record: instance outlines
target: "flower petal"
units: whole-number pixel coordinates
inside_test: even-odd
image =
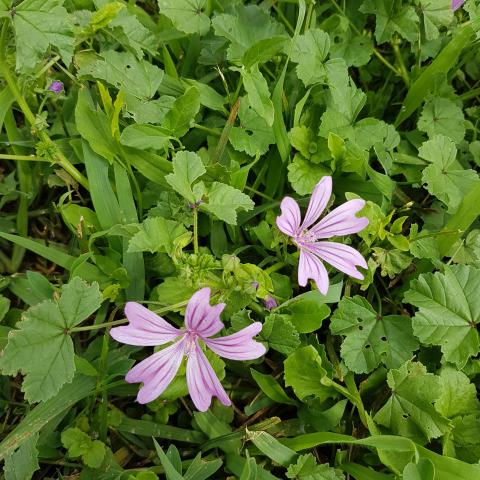
[[[319,291],[324,295],[328,294],[329,282],[328,274],[321,260],[311,252],[305,249],[301,249],[298,271],[298,282],[300,286],[306,286],[308,279],[313,279],[315,282]]]
[[[317,184],[313,191],[308,207],[305,217],[299,231],[307,229],[316,221],[324,210],[331,196],[332,188],[332,178],[329,176],[324,176]]]
[[[465,0],[452,0],[451,4],[451,8],[454,12],[455,11],[461,7],[465,2]]]
[[[208,339],[204,340],[205,344],[215,353],[222,357],[235,360],[250,360],[258,358],[267,352],[265,348],[261,343],[254,341],[252,337],[258,334],[262,330],[262,325],[260,322],[256,322],[231,335],[226,336],[213,339]]]
[[[138,303],[132,302],[128,302],[125,307],[125,313],[129,321],[129,325],[112,328],[110,331],[110,336],[119,342],[131,345],[144,346],[153,346],[165,344],[173,340],[183,333],[172,326],[162,318]]]
[[[333,210],[318,223],[309,230],[316,238],[329,238],[335,236],[340,236],[359,232],[365,228],[369,222],[366,217],[357,217],[354,215],[365,206],[365,201],[361,199],[356,199],[347,202]]]
[[[186,373],[187,383],[191,398],[196,408],[202,412],[207,411],[210,406],[212,397],[215,396],[219,399],[221,403],[227,406],[231,405],[231,401],[222,386],[208,360],[200,347],[196,344],[195,348],[188,357]]]
[[[362,280],[364,276],[361,272],[357,270],[356,265],[366,269],[368,267],[366,262],[362,255],[356,250],[350,246],[334,242],[316,242],[313,244],[309,245],[309,249],[316,255],[336,268],[354,278]]]
[[[289,197],[285,197],[282,201],[280,206],[282,214],[276,218],[276,222],[278,229],[287,235],[292,236],[296,235],[300,227],[301,219],[300,209],[297,202],[293,199]]]
[[[126,375],[125,380],[129,383],[136,383],[143,382],[143,386],[139,391],[137,397],[137,401],[142,404],[152,401],[162,394],[174,378],[179,368],[182,361],[184,350],[184,338],[174,344],[152,355],[135,366]]]
[[[224,324],[220,320],[220,315],[225,307],[225,303],[220,303],[213,306],[210,305],[210,297],[211,293],[210,288],[202,288],[193,295],[187,305],[185,315],[185,324],[189,330],[198,334],[203,338],[204,338],[214,335],[224,328]]]

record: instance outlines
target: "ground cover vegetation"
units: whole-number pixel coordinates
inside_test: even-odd
[[[480,105],[480,2],[441,0],[138,0],[0,0],[0,453],[6,480],[53,479],[137,480],[272,479],[327,480],[472,480],[480,477],[479,335],[480,309]]]

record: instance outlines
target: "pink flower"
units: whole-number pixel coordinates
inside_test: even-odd
[[[451,8],[454,12],[455,11],[461,7],[465,2],[465,0],[452,0],[451,4]]]
[[[116,340],[126,344],[140,346],[152,346],[161,345],[174,341],[173,344],[155,353],[135,366],[127,373],[125,380],[130,383],[144,382],[138,393],[137,401],[142,404],[150,402],[162,394],[174,378],[182,362],[183,356],[187,356],[186,378],[189,392],[193,402],[198,410],[207,411],[214,395],[227,407],[231,402],[199,344],[199,339],[215,353],[222,357],[235,360],[250,360],[262,356],[266,351],[264,346],[252,339],[262,330],[262,323],[256,322],[231,335],[218,338],[210,338],[224,328],[224,324],[220,321],[220,315],[226,304],[210,305],[210,288],[203,288],[196,292],[191,298],[186,308],[185,317],[185,328],[179,329],[172,326],[163,319],[138,303],[128,302],[125,308],[125,313],[129,321],[128,325],[110,329],[110,335]]]
[[[321,260],[325,261],[337,269],[357,279],[364,279],[363,275],[356,267],[367,268],[367,263],[360,253],[351,247],[343,244],[334,242],[318,241],[320,239],[325,239],[359,232],[368,225],[368,219],[364,217],[358,217],[354,215],[364,207],[366,201],[359,199],[351,200],[336,208],[315,224],[327,205],[332,191],[332,180],[330,176],[324,176],[316,186],[312,194],[305,217],[302,223],[300,209],[296,201],[289,197],[285,197],[281,204],[282,214],[276,218],[277,226],[282,232],[291,237],[300,250],[300,256],[298,272],[298,282],[302,287],[307,284],[308,279],[313,279],[321,293],[326,295],[329,285],[328,274]]]

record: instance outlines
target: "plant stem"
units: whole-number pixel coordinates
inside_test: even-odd
[[[368,414],[365,409],[359,392],[354,379],[354,375],[352,372],[348,372],[344,377],[344,381],[350,394],[355,398],[354,404],[357,407],[361,422],[369,430],[368,423]]]
[[[410,82],[409,74],[404,62],[401,52],[399,48],[398,41],[394,40],[392,43],[392,47],[394,52],[395,57],[399,65],[399,73],[407,87],[409,86]]]
[[[265,273],[268,274],[274,273],[275,272],[279,270],[288,265],[287,263],[283,262],[278,262],[274,264],[266,269],[265,268]]]
[[[195,206],[193,209],[193,236],[194,254],[198,254],[199,247],[198,242],[198,208]]]
[[[82,186],[88,190],[88,181],[65,156],[51,139],[46,131],[42,130],[39,131],[35,129],[36,118],[25,99],[21,93],[15,79],[10,70],[5,55],[5,49],[8,27],[8,22],[4,22],[0,38],[0,74],[4,79],[16,101],[22,111],[25,118],[32,128],[33,131],[38,137],[47,147],[51,152],[53,161],[57,163]]]
[[[196,123],[192,126],[195,128],[206,132],[212,135],[220,137],[221,136],[221,132],[217,130],[212,128],[206,127],[204,125],[196,124]]]
[[[40,157],[32,155],[24,155],[4,154],[0,154],[0,159],[4,160],[21,161],[33,161],[49,163],[49,160],[42,157]]]

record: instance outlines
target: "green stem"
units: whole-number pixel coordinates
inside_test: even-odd
[[[198,254],[199,247],[198,242],[198,208],[195,206],[193,209],[193,236],[194,254]]]
[[[214,129],[198,124],[195,123],[193,126],[195,128],[206,132],[212,135],[220,137],[221,136],[221,132],[215,129]]]
[[[344,381],[347,387],[349,393],[355,398],[354,405],[357,407],[361,422],[369,430],[368,421],[368,414],[365,409],[359,392],[355,382],[354,375],[352,372],[348,372],[344,377]]]
[[[42,157],[40,157],[32,155],[24,155],[4,154],[0,154],[0,159],[4,160],[21,161],[35,161],[49,163],[49,160]]]
[[[288,266],[288,264],[284,262],[278,262],[274,264],[266,269],[265,268],[265,272],[267,275],[275,272],[281,269],[286,266]]]
[[[20,91],[16,81],[9,68],[5,56],[5,49],[8,27],[8,22],[4,22],[0,38],[0,74],[4,79],[16,101],[22,111],[25,118],[41,141],[51,150],[53,160],[57,163],[82,186],[88,190],[88,181],[65,156],[51,139],[46,131],[36,131],[35,126],[36,118]]]
[[[393,40],[392,45],[394,54],[399,66],[399,73],[407,87],[409,86],[410,82],[409,74],[407,70],[397,41]]]
[[[270,201],[274,201],[275,200],[271,197],[255,189],[248,186],[245,186],[244,189],[253,193],[257,195]]]

